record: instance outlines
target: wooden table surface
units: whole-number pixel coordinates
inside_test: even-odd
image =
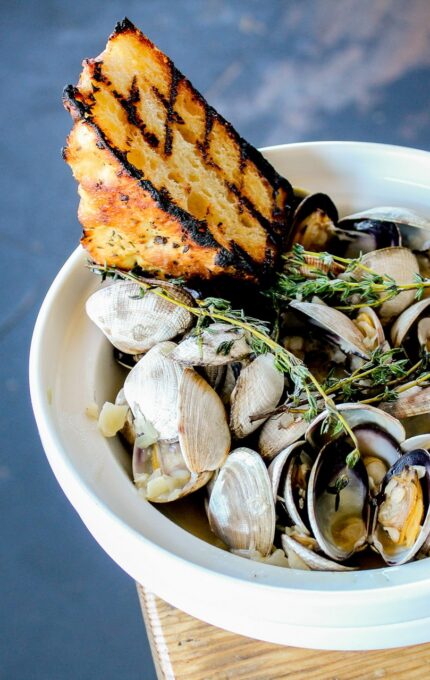
[[[282,680],[368,680],[382,678],[386,679],[423,680],[430,678],[430,644],[399,649],[353,652],[339,652],[301,649],[262,642],[225,631],[200,621],[173,607],[138,585],[138,592],[156,669],[158,680]]]

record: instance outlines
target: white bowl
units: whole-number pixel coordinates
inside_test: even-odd
[[[85,406],[95,400],[99,405],[114,395],[114,385],[119,375],[106,340],[85,316],[84,301],[99,284],[97,277],[85,270],[85,255],[78,247],[59,272],[44,301],[34,331],[30,360],[30,378],[33,407],[46,455],[63,490],[98,543],[130,576],[175,606],[207,622],[237,633],[276,643],[325,649],[371,649],[414,644],[430,641],[430,559],[426,559],[400,567],[348,573],[325,573],[296,571],[252,562],[217,549],[182,529],[138,496],[127,472],[128,460],[119,442],[102,438],[95,422],[85,417]],[[296,186],[329,193],[342,213],[384,204],[401,205],[430,215],[430,154],[422,151],[375,144],[326,142],[271,147],[263,152],[278,170]]]

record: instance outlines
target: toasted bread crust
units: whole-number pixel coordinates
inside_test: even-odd
[[[68,86],[64,93],[64,103],[75,121],[64,155],[80,185],[81,204],[79,210],[79,218],[84,227],[83,243],[95,261],[128,268],[138,265],[147,271],[169,276],[204,277],[221,274],[257,279],[272,269],[286,232],[286,223],[292,191],[287,181],[280,177],[260,153],[239,137],[231,125],[212,109],[166,56],[129,22],[125,19],[115,29],[104,52],[96,59],[84,61],[78,87]],[[112,230],[127,242],[114,245]]]

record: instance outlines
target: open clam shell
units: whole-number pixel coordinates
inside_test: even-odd
[[[360,459],[351,470],[345,463],[346,457],[350,450],[349,441],[346,437],[329,443],[321,450],[312,469],[308,484],[307,505],[309,520],[313,534],[322,550],[327,556],[336,561],[344,561],[361,548],[367,541],[368,511],[367,507],[368,491],[368,478],[365,466]]]
[[[387,471],[401,455],[401,449],[400,445],[405,439],[405,430],[402,424],[394,417],[386,418],[386,412],[369,405],[353,404],[341,404],[336,407],[342,414],[346,421],[353,431],[356,438],[362,461],[366,468],[368,476],[369,491],[372,496],[378,492],[383,479]],[[329,412],[326,411],[318,415],[310,425],[306,434],[307,441],[318,450],[330,441],[331,437],[330,432],[320,430]],[[345,437],[345,433],[339,433],[338,438]]]
[[[386,275],[393,279],[397,284],[404,284],[413,283],[417,274],[419,273],[419,266],[416,256],[407,248],[399,247],[391,247],[366,253],[361,260],[362,264],[369,268],[380,275]],[[414,302],[415,294],[415,290],[401,291],[397,296],[383,303],[377,310],[382,323],[389,323],[395,319],[399,314]],[[358,269],[354,271],[354,275],[361,278],[364,274],[363,270]],[[379,295],[383,298],[383,293]]]
[[[284,375],[276,368],[273,355],[269,353],[264,355],[260,355],[241,371],[231,396],[230,427],[234,436],[241,439],[254,431],[264,422],[264,418],[252,422],[250,416],[269,411],[277,406],[281,398],[284,388]]]
[[[355,258],[364,253],[388,247],[401,245],[402,241],[399,226],[393,214],[389,212],[390,208],[372,208],[372,209],[345,216],[338,222],[337,237],[333,243],[331,252],[351,258]]]
[[[339,563],[329,559],[320,554],[313,551],[303,545],[290,536],[283,534],[281,538],[283,549],[286,554],[291,568],[307,569],[315,571],[339,571],[337,572],[353,571],[354,568]],[[298,556],[299,560],[294,559],[294,556]]]
[[[178,424],[179,440],[183,456],[188,469],[192,472],[212,471],[218,469],[224,462],[230,449],[231,438],[224,406],[220,398],[213,388],[195,371],[190,368],[185,368],[180,379],[178,394]]]
[[[369,490],[371,495],[375,495],[379,490],[385,475],[388,470],[398,459],[401,455],[402,451],[398,441],[391,436],[387,431],[374,424],[365,423],[352,429],[357,440],[359,450],[368,475],[369,483]]]
[[[302,245],[306,250],[315,251],[321,251],[326,250],[335,230],[335,226],[338,220],[338,212],[335,205],[328,195],[321,193],[315,193],[307,196],[299,203],[293,215],[291,231],[292,237],[292,243],[297,243]]]
[[[304,419],[295,417],[286,411],[285,413],[273,415],[265,422],[261,430],[258,443],[258,449],[261,455],[266,461],[270,461],[284,449],[298,440],[302,438],[308,427],[308,423]]]
[[[395,347],[403,346],[411,361],[417,361],[422,346],[427,347],[430,337],[430,298],[426,298],[415,303],[402,312],[393,325],[391,331],[391,336],[392,342]],[[420,335],[418,325],[423,321],[429,321],[425,328],[423,325]]]
[[[311,324],[322,329],[330,342],[340,347],[341,350],[347,354],[353,354],[365,359],[370,359],[370,353],[364,341],[363,335],[351,319],[341,312],[327,305],[293,300],[289,306],[302,315],[304,315]]]
[[[172,502],[193,492],[204,486],[210,479],[213,473],[209,471],[198,473],[190,471],[183,456],[179,442],[168,442],[160,440],[148,447],[142,448],[135,444],[133,451],[132,465],[134,482],[142,496],[151,502],[162,503]]]
[[[188,311],[160,297],[150,290],[141,296],[142,288],[137,284],[125,280],[99,289],[87,300],[86,307],[87,314],[117,349],[128,354],[136,354],[145,352],[161,341],[169,340],[183,333],[190,328],[193,322],[193,317]]]
[[[366,221],[377,228],[377,243],[381,243],[375,247],[361,248],[362,252],[390,245],[404,245],[413,250],[421,250],[429,247],[430,239],[430,220],[412,210],[396,206],[379,206],[342,218],[339,223],[339,228],[348,228],[348,223],[354,222],[355,228],[364,230]],[[400,232],[401,239],[399,243],[394,242],[396,237],[396,231]],[[393,243],[387,243],[387,239],[391,239]]]
[[[267,470],[260,456],[250,449],[243,447],[231,452],[221,469],[213,486],[208,505],[208,519],[213,532],[233,550],[256,550],[265,556],[271,552],[275,530],[275,510],[271,484]]]
[[[234,361],[238,361],[250,355],[252,350],[246,339],[244,331],[227,324],[218,323],[214,323],[201,331],[200,336],[192,335],[179,343],[172,354],[173,359],[183,364],[193,366],[220,366]]]
[[[420,549],[430,534],[430,454],[427,450],[418,449],[405,454],[391,467],[386,476],[383,483],[374,520],[372,535],[373,545],[388,565],[401,565],[411,560]]]
[[[179,382],[184,368],[170,359],[170,354],[176,343],[166,341],[157,345],[147,352],[130,372],[127,377],[124,384],[124,392],[127,403],[129,404],[135,418],[143,415],[153,426],[158,431],[160,439],[175,442],[178,438],[178,426],[177,409]]]
[[[301,532],[309,533],[309,522],[307,514],[306,499],[307,485],[313,462],[313,458],[306,446],[306,442],[302,440],[288,447],[278,454],[267,469],[271,480],[275,503],[279,501],[283,504],[291,524],[297,527]]]

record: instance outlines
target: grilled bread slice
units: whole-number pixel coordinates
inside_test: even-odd
[[[286,224],[293,194],[289,183],[211,107],[176,68],[169,58],[160,51],[127,19],[118,24],[103,53],[95,59],[85,60],[78,86],[65,88],[64,103],[75,121],[64,155],[79,183],[80,202],[79,218],[84,228],[83,244],[94,261],[130,269],[137,265],[146,271],[163,276],[207,277],[222,274],[257,280],[272,270],[286,234]]]

